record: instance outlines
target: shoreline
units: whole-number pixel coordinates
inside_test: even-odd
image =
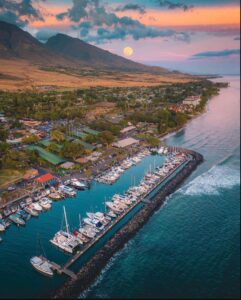
[[[174,192],[195,169],[199,164],[203,162],[203,156],[196,152],[189,150],[178,148],[183,152],[190,154],[193,159],[188,162],[188,164],[160,189],[156,194],[152,196],[149,203],[144,205],[130,220],[107,241],[85,264],[81,268],[77,274],[77,279],[67,279],[67,281],[51,295],[51,298],[70,298],[78,298],[80,294],[86,290],[96,279],[114,254],[123,248],[128,241],[133,238],[136,234],[148,221],[156,210],[160,208],[165,201],[166,197]]]

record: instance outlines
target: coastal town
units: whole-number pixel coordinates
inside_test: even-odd
[[[137,185],[134,178],[130,187],[122,194],[115,193],[111,199],[104,199],[104,211],[86,211],[83,219],[79,214],[79,225],[74,230],[70,229],[66,209],[63,205],[64,224],[49,241],[55,248],[74,256],[62,266],[42,255],[32,256],[30,263],[37,272],[47,276],[53,276],[55,270],[59,274],[64,274],[76,280],[78,276],[70,268],[76,261],[125,218],[130,219],[134,210],[142,210],[151,203],[151,194],[160,192],[161,188],[176,180],[176,176],[181,175],[189,164],[194,167],[202,161],[202,157],[197,159],[199,154],[183,149],[167,147],[161,138],[170,132],[180,129],[193,117],[201,113],[210,97],[217,94],[220,88],[227,84],[212,83],[206,79],[188,84],[142,89],[107,89],[81,91],[20,94],[0,92],[0,129],[1,135],[0,150],[1,154],[0,177],[0,232],[5,233],[10,226],[24,227],[29,220],[49,211],[54,205],[64,199],[79,198],[80,193],[92,189],[93,183],[104,185],[112,185],[120,179],[126,171],[139,164],[148,156],[157,155],[162,157],[162,164],[151,166]],[[49,108],[49,100],[52,104],[51,109],[46,109],[46,102]]]
[[[60,179],[73,175],[88,181],[107,171],[121,160],[125,159],[139,151],[143,147],[158,147],[162,136],[183,126],[194,116],[201,112],[210,96],[217,93],[222,84],[214,84],[207,80],[202,80],[187,84],[174,84],[173,86],[135,89],[131,88],[96,89],[59,92],[14,93],[0,92],[0,151],[1,155],[0,164],[0,203],[1,207],[25,194],[27,190],[34,189],[38,178],[48,173]]]

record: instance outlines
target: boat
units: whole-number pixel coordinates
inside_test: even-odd
[[[66,231],[61,230],[57,232],[54,236],[50,241],[52,244],[56,246],[60,249],[68,253],[72,254],[80,244],[81,244],[79,239],[77,239],[74,235],[70,233],[67,218],[65,207],[63,207],[65,223]]]
[[[76,195],[76,191],[75,191],[71,188],[67,186],[63,185],[60,185],[58,189],[58,190],[66,195],[71,197],[75,197]]]
[[[9,216],[9,219],[14,223],[17,225],[23,225],[21,226],[25,225],[25,221],[16,214],[13,214]]]
[[[34,269],[44,275],[49,276],[53,276],[53,270],[51,269],[51,265],[45,260],[41,257],[37,256],[35,256],[30,259],[30,262]]]
[[[24,210],[19,210],[17,213],[17,215],[25,221],[28,221],[31,217],[31,215]]]
[[[119,206],[112,202],[106,202],[106,206],[112,210],[115,212],[113,213],[121,214],[123,211],[123,209],[119,207]]]
[[[89,242],[89,238],[88,238],[80,233],[78,230],[74,230],[73,233],[74,236],[79,239],[82,243],[86,243]]]
[[[87,186],[86,185],[85,183],[81,182],[75,178],[73,178],[72,180],[71,178],[69,185],[70,185],[75,188],[79,190],[85,190]]]
[[[90,239],[93,239],[96,235],[97,233],[95,231],[94,232],[92,228],[89,228],[85,226],[86,227],[80,227],[79,230],[80,233]]]
[[[38,212],[42,212],[43,211],[43,207],[42,209],[41,205],[37,202],[33,203],[32,204],[33,209],[37,211]]]
[[[33,216],[37,217],[39,214],[34,208],[33,210],[32,204],[28,206],[23,209],[32,216]]]
[[[42,198],[39,202],[40,206],[45,210],[49,210],[51,207],[51,206],[50,202],[48,198]]]
[[[49,194],[48,197],[53,200],[56,201],[60,200],[62,198],[60,194],[56,192],[53,192]]]
[[[87,213],[87,215],[90,219],[94,219],[99,221],[100,222],[104,225],[107,225],[109,223],[110,219],[107,219],[104,214],[100,212],[95,212],[97,213]]]
[[[0,232],[1,232],[5,231],[5,227],[1,222],[0,224]]]
[[[111,217],[113,219],[117,217],[117,216],[114,212],[110,210],[107,214],[107,216]]]
[[[105,227],[103,225],[99,220],[95,219],[88,218],[84,218],[83,221],[86,225],[89,225],[93,227],[99,229],[97,230],[101,230]]]

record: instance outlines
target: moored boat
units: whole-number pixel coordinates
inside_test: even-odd
[[[16,214],[13,214],[9,216],[9,219],[14,223],[17,225],[23,225],[21,226],[25,225],[25,221]]]
[[[51,266],[47,261],[40,257],[36,256],[35,256],[30,259],[30,262],[34,269],[41,273],[42,274],[48,276],[53,276],[53,272],[51,268]]]

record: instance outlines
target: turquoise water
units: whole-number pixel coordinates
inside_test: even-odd
[[[178,145],[199,151],[205,156],[205,161],[188,179],[183,186],[170,197],[167,202],[152,218],[127,246],[115,256],[92,287],[80,297],[107,298],[145,298],[149,297],[154,298],[238,298],[240,294],[240,155],[240,116],[240,90],[239,77],[226,77],[222,80],[231,82],[231,87],[222,90],[220,95],[213,98],[208,105],[207,112],[189,123],[186,128],[166,138],[166,142],[170,145]]]
[[[158,211],[138,234],[111,261],[93,286],[80,297],[91,297],[95,298],[108,297],[136,297],[170,298],[181,297],[238,297],[239,293],[240,251],[239,227],[240,221],[240,199],[239,195],[240,185],[239,165],[240,159],[239,126],[240,97],[239,77],[223,78],[231,82],[231,87],[222,90],[220,95],[211,99],[206,113],[189,123],[186,128],[175,134],[171,135],[167,138],[167,143],[171,145],[178,145],[199,151],[205,156],[205,161],[188,179],[182,187],[171,196],[163,207]],[[4,241],[0,245],[0,268],[1,272],[0,291],[0,298],[11,297],[25,298],[40,297],[45,295],[52,291],[63,282],[66,278],[57,276],[52,279],[46,278],[34,271],[29,263],[30,256],[40,253],[36,237],[40,236],[48,258],[59,263],[65,262],[69,257],[51,245],[48,241],[61,226],[63,214],[61,209],[65,204],[71,227],[77,226],[79,213],[83,216],[87,210],[104,210],[104,200],[117,192],[122,193],[133,183],[134,177],[137,185],[146,170],[155,165],[162,164],[164,158],[156,156],[148,156],[142,163],[126,172],[114,186],[95,184],[90,191],[80,192],[77,199],[68,199],[54,204],[52,210],[30,220],[25,228],[18,228],[13,226],[2,236]],[[78,263],[73,269],[79,267]]]

